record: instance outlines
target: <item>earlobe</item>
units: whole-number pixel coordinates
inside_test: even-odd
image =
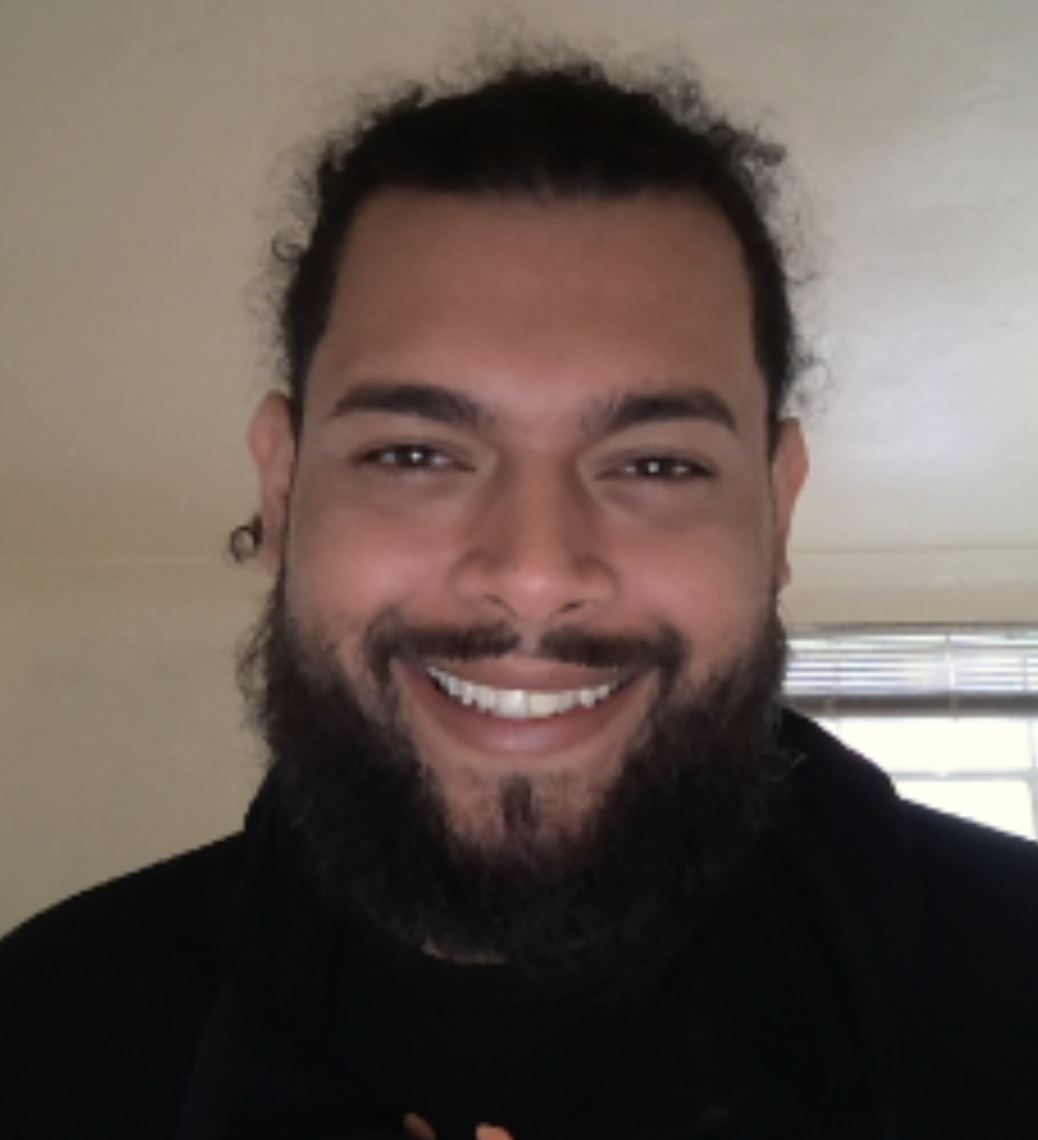
[[[786,419],[779,426],[779,435],[772,461],[772,487],[774,509],[776,585],[780,590],[787,586],[792,578],[788,554],[789,539],[795,507],[809,470],[809,455],[800,422],[795,419]]]
[[[282,393],[268,392],[253,415],[248,432],[248,443],[257,471],[260,498],[259,511],[262,533],[257,553],[258,560],[272,573],[277,573],[282,565],[284,536],[295,463],[296,441],[288,399]]]

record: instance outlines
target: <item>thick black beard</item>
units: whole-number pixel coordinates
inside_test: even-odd
[[[249,710],[270,749],[272,781],[292,858],[335,925],[374,925],[412,947],[432,947],[444,957],[461,960],[504,959],[530,976],[557,975],[568,968],[615,975],[699,932],[746,867],[769,816],[781,764],[774,739],[776,700],[785,666],[786,638],[774,609],[763,621],[755,641],[733,666],[686,694],[680,688],[687,655],[679,636],[669,629],[650,639],[606,638],[571,630],[554,635],[538,648],[542,656],[601,667],[655,668],[660,681],[655,710],[615,778],[578,828],[550,829],[539,816],[536,789],[522,777],[503,781],[499,794],[503,833],[492,845],[460,834],[452,826],[435,777],[421,762],[396,713],[389,667],[393,659],[428,656],[458,660],[505,654],[516,644],[513,634],[499,626],[466,630],[406,628],[391,614],[374,624],[364,650],[374,699],[361,700],[329,649],[292,619],[279,585],[243,651],[239,673]]]

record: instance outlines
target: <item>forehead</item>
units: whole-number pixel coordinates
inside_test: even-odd
[[[743,415],[764,420],[765,388],[754,354],[750,290],[738,241],[718,212],[692,196],[645,195],[616,201],[503,199],[393,191],[378,195],[358,215],[342,258],[328,328],[315,357],[307,403],[327,406],[352,384],[384,380],[429,383],[460,389],[491,408],[559,416],[589,400],[620,397],[634,389],[685,386],[715,389]]]

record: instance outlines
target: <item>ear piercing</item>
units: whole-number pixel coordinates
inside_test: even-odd
[[[258,514],[252,517],[247,523],[239,525],[232,529],[228,536],[226,548],[229,556],[234,562],[241,564],[251,560],[256,557],[263,538],[262,523]]]

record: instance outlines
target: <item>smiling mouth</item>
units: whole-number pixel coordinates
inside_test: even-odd
[[[551,692],[508,688],[498,688],[466,681],[436,667],[426,666],[426,671],[437,688],[446,695],[461,704],[475,709],[490,716],[511,720],[541,720],[562,714],[577,708],[590,709],[608,699],[626,684],[630,678],[624,677],[596,686]]]

